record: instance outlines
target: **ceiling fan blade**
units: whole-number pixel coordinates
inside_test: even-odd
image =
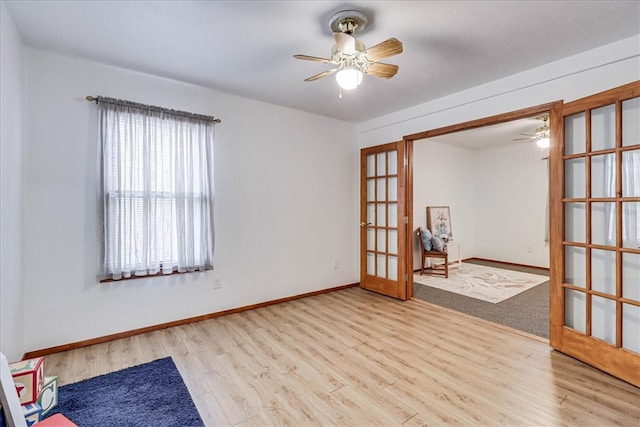
[[[336,45],[339,51],[346,55],[351,55],[355,54],[356,50],[356,39],[351,35],[346,33],[338,32],[333,33]]]
[[[402,43],[398,40],[394,38],[391,38],[387,40],[380,43],[369,48],[363,52],[364,55],[369,61],[374,62],[380,59],[388,57],[399,54],[403,52],[403,47]]]
[[[308,82],[317,80],[323,77],[330,75],[334,73],[339,69],[335,68],[320,73],[310,77],[304,80],[304,81]]]
[[[364,71],[365,74],[369,75],[388,79],[394,76],[398,72],[399,66],[390,64],[380,63],[373,63],[366,67]]]
[[[299,54],[295,55],[292,56],[297,59],[306,60],[320,62],[325,63],[329,63],[332,61],[329,59],[323,58],[305,55]]]
[[[512,140],[514,141],[530,141],[536,138],[534,137],[527,137],[523,138],[518,138]]]

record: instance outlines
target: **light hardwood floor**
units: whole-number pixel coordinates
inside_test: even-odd
[[[417,300],[401,302],[356,288],[352,288],[240,313],[47,356],[45,362],[46,375],[59,375],[59,384],[63,385],[170,355],[179,369],[207,426],[314,425],[366,426],[371,425],[406,426],[431,425],[588,426],[621,425],[636,426],[640,425],[640,390],[551,349],[545,342],[513,333]]]

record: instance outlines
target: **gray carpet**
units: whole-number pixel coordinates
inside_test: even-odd
[[[445,291],[420,284],[414,282],[414,297],[431,303],[440,306],[506,326],[548,339],[549,335],[549,282],[547,281],[515,296],[496,304]],[[466,262],[548,276],[548,272],[538,269],[516,266],[494,262],[477,260],[471,260]]]

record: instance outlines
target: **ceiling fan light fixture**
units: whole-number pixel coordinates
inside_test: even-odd
[[[550,147],[550,130],[548,125],[548,121],[549,117],[546,115],[542,117],[544,123],[542,127],[537,129],[536,133],[537,136],[536,141],[537,146],[542,149],[546,149]]]
[[[550,144],[550,139],[548,135],[544,135],[542,136],[536,140],[536,143],[539,148],[544,149],[549,148]]]
[[[357,88],[362,82],[364,75],[388,79],[396,75],[399,69],[397,65],[383,63],[377,61],[402,53],[403,49],[402,43],[395,38],[390,38],[369,48],[365,47],[364,43],[357,39],[355,33],[363,30],[367,24],[367,18],[363,13],[353,10],[346,10],[335,13],[329,20],[329,25],[335,43],[331,50],[331,58],[322,58],[306,55],[295,54],[293,58],[335,65],[334,68],[307,78],[307,83],[335,73],[337,82],[340,88],[340,99],[342,90],[350,91]]]
[[[339,86],[344,90],[352,90],[358,87],[362,81],[363,73],[359,70],[355,68],[344,68],[336,73],[336,80]]]

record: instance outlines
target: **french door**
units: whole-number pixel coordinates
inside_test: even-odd
[[[408,298],[407,290],[410,283],[406,268],[407,252],[407,235],[406,192],[406,167],[404,142],[401,141],[378,146],[361,149],[361,215],[360,286],[365,289],[403,300]]]
[[[640,81],[562,105],[562,118],[551,131],[555,141],[552,158],[551,219],[552,244],[551,248],[550,343],[554,348],[640,387]]]

